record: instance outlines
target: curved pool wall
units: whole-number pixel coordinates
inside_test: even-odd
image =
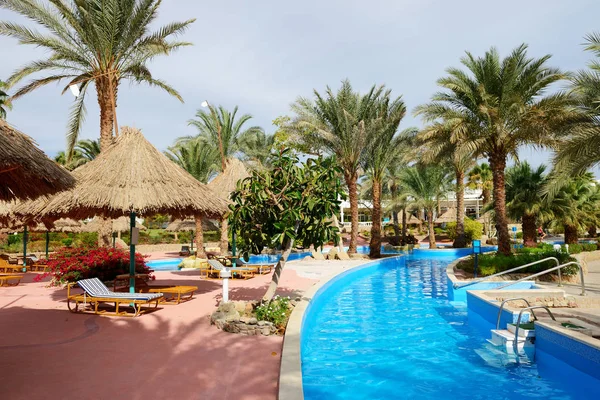
[[[559,376],[541,375],[536,364],[508,362],[489,348],[481,331],[469,325],[466,306],[463,302],[450,302],[447,297],[445,268],[457,255],[440,254],[436,256],[412,255],[389,258],[350,270],[331,280],[318,290],[305,313],[300,337],[304,395],[306,400],[323,399],[382,399],[411,398],[423,399],[486,398],[522,399],[539,398],[582,399],[591,398],[589,388],[600,387],[600,382],[587,374],[578,375],[576,381],[566,381]]]

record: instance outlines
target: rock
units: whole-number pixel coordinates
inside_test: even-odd
[[[258,320],[257,325],[262,327],[263,326],[268,322],[266,321],[261,321],[263,320],[259,321]]]
[[[246,310],[247,305],[246,302],[240,301],[236,301],[235,303],[234,301],[236,311],[240,313],[244,313]]]
[[[262,335],[266,336],[270,335],[271,331],[268,327],[264,327],[266,328],[262,328],[260,332],[261,332]]]
[[[239,321],[245,324],[248,324],[251,319],[250,317],[241,317]]]
[[[215,323],[215,321],[222,320],[224,320],[226,316],[226,314],[222,312],[218,311],[215,311],[211,316],[211,323]]]
[[[236,305],[232,302],[229,302],[225,303],[221,303],[218,308],[217,310],[226,313],[230,313],[237,312],[236,307]]]
[[[249,325],[256,325],[257,323],[257,319],[255,318],[250,318],[248,322]]]
[[[227,322],[238,322],[240,319],[240,317],[238,313],[234,311],[234,313],[230,313],[226,315],[225,320]]]

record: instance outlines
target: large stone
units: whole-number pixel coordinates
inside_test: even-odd
[[[259,321],[258,320],[257,325],[262,327],[263,326],[268,322],[266,321]]]
[[[227,322],[237,322],[241,319],[240,318],[239,314],[235,311],[232,313],[230,313],[226,315],[225,320]]]
[[[232,302],[229,302],[225,303],[221,303],[218,308],[217,310],[226,313],[230,313],[237,312],[236,307],[236,305]]]
[[[252,325],[256,325],[257,323],[257,319],[255,318],[251,318],[248,320],[248,324]]]
[[[265,336],[266,336],[270,335],[271,331],[268,327],[266,327],[261,329],[261,334]]]
[[[232,303],[234,303],[236,311],[240,313],[240,314],[245,312],[246,310],[246,302],[240,301],[236,301]]]
[[[240,322],[241,322],[245,324],[249,324],[249,323],[252,318],[248,317],[242,317],[240,318]]]

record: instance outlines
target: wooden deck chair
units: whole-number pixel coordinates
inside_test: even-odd
[[[257,272],[256,268],[246,267],[229,267],[228,270],[232,273],[232,277],[238,277],[244,279],[248,279],[253,277]],[[209,259],[208,262],[215,273],[218,271],[219,273],[225,266],[217,260]]]
[[[330,260],[334,260],[337,258],[338,254],[339,253],[337,248],[334,247],[330,249],[327,255],[327,259]]]
[[[312,250],[311,254],[314,259],[317,260],[324,260],[326,259],[322,252],[317,250]]]
[[[275,267],[276,263],[256,264],[252,264],[248,263],[241,259],[237,258],[236,261],[236,266],[244,267],[249,268],[255,268],[259,274],[267,274],[271,272],[274,267]]]
[[[163,293],[118,293],[110,291],[98,278],[92,278],[82,280],[68,284],[67,291],[67,304],[70,311],[76,313],[90,313],[99,315],[120,316],[135,317],[147,312],[151,309],[150,307],[154,302],[154,310],[163,299]],[[81,294],[71,294],[71,289],[76,283],[84,292]],[[133,307],[133,313],[121,310],[122,306],[129,307]],[[104,306],[114,304],[114,311],[106,310]],[[144,310],[143,305],[149,306]]]
[[[19,285],[20,282],[23,276],[24,275],[13,275],[10,274],[6,275],[0,275],[0,287],[3,286],[15,286]]]

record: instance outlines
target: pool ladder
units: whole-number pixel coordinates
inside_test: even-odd
[[[552,319],[552,320],[557,321],[548,307],[543,305],[531,306],[527,299],[521,297],[505,299],[501,304],[498,313],[497,318],[496,329],[491,330],[492,337],[487,341],[496,347],[503,346],[507,353],[512,353],[517,356],[525,355],[528,359],[533,359],[535,350],[535,331],[527,332],[522,339],[519,335],[520,326],[524,311],[530,311],[534,321],[538,319],[533,310],[538,309],[545,309]],[[500,329],[500,325],[501,315],[505,304],[510,301],[516,301],[521,300],[528,306],[520,309],[516,323],[514,326],[514,332],[510,330],[513,325],[507,325],[507,329]],[[525,353],[521,355],[521,349]]]

